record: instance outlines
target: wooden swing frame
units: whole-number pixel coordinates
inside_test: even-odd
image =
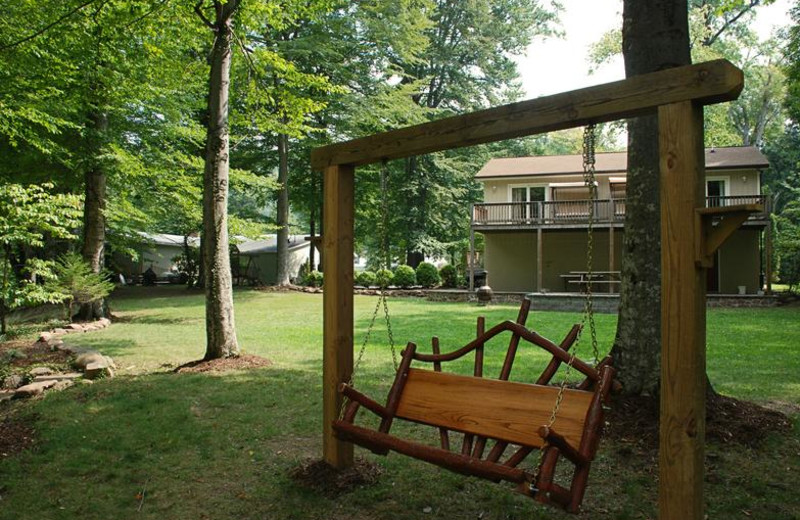
[[[662,355],[659,469],[659,508],[661,520],[703,519],[706,357],[705,343],[706,317],[705,259],[736,229],[730,225],[712,225],[718,216],[704,205],[704,182],[703,106],[737,99],[744,86],[743,72],[724,59],[642,75],[616,82],[474,112],[315,149],[311,157],[313,169],[324,171],[323,269],[326,275],[323,306],[324,324],[323,357],[323,458],[338,469],[353,465],[353,444],[337,438],[333,426],[341,406],[340,386],[350,380],[353,366],[353,256],[355,167],[388,160],[650,114],[658,114],[659,123],[662,260]],[[741,206],[740,213],[755,209]],[[724,209],[732,222],[730,207]]]

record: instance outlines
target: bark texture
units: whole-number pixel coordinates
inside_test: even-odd
[[[656,393],[659,386],[661,341],[661,306],[659,170],[658,128],[656,116],[628,120],[628,160],[626,218],[621,267],[620,309],[615,343],[612,350],[618,377],[628,394]],[[649,2],[625,0],[623,10],[623,52],[627,77],[643,74],[691,63],[688,28],[688,8],[686,0],[656,0]]]
[[[106,220],[105,214],[106,208],[107,174],[101,160],[97,158],[84,174],[84,193],[83,238],[81,252],[83,258],[90,266],[93,272],[98,273],[104,268],[104,255]],[[104,112],[96,111],[89,115],[90,134],[94,143],[92,152],[98,157],[102,154],[102,145],[103,139],[109,128],[108,116]],[[104,299],[81,306],[79,313],[82,320],[92,320],[106,317],[106,307]]]
[[[285,134],[278,134],[278,151],[279,159],[278,182],[280,185],[277,202],[277,272],[276,283],[280,286],[284,286],[290,284],[289,253],[289,196],[288,173],[288,136]]]
[[[240,352],[236,336],[235,327],[228,231],[229,153],[229,138],[228,115],[230,72],[232,56],[232,34],[231,21],[239,2],[231,1],[219,5],[214,26],[216,34],[211,59],[208,112],[209,116],[204,177],[202,254],[206,307],[206,321],[207,343],[205,360],[238,356]]]

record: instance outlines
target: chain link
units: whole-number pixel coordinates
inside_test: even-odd
[[[592,279],[593,275],[594,224],[596,215],[597,185],[595,176],[596,168],[595,164],[596,136],[594,124],[585,127],[583,138],[583,160],[584,182],[589,189],[587,240],[586,264],[587,278],[583,312],[579,330],[558,390],[556,400],[547,424],[547,428],[551,428],[556,420],[561,405],[564,398],[566,388],[581,341],[583,331],[588,321],[589,326],[594,362],[596,366],[599,361],[598,344],[593,309]],[[540,449],[538,460],[532,481],[531,488],[537,484],[547,444]]]
[[[383,310],[395,373],[398,369],[399,365],[393,333],[392,329],[386,289],[383,284],[379,284],[379,291],[378,298],[363,340],[358,353],[347,385],[352,386],[356,374],[360,366],[381,308]],[[390,258],[387,235],[388,219],[387,174],[387,162],[385,159],[382,164],[380,185],[382,197],[381,206],[381,215],[380,238],[382,262],[386,269],[390,268]],[[342,399],[337,417],[342,420],[348,399]]]

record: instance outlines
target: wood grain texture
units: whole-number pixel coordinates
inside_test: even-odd
[[[411,368],[409,372],[404,391],[397,410],[397,416],[409,420],[506,441],[524,446],[539,447],[543,444],[537,432],[540,426],[547,424],[557,396],[559,388],[457,375]],[[585,417],[592,400],[593,393],[567,389],[553,428],[575,446],[580,445]]]
[[[353,240],[354,222],[354,168],[349,166],[332,166],[324,170],[324,202],[323,269],[326,274],[323,307],[324,330],[323,339],[323,453],[325,461],[336,468],[350,467],[353,462],[353,445],[335,438],[332,423],[338,418],[342,397],[338,390],[341,384],[350,381],[353,364]]]
[[[661,105],[695,99],[698,104],[709,104],[736,99],[743,88],[743,73],[724,59],[641,75],[620,81],[540,98],[510,104],[383,133],[315,149],[311,156],[312,169],[319,170],[331,165],[344,164],[360,165],[485,143],[627,118],[654,112]]]
[[[662,261],[662,345],[659,470],[659,508],[661,520],[701,520],[704,515],[703,487],[704,483],[705,392],[706,277],[704,269],[695,262],[695,250],[702,237],[697,237],[696,210],[704,206],[703,109],[689,102],[659,107],[659,119]]]

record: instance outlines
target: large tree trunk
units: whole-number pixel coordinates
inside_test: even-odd
[[[90,132],[95,143],[92,152],[95,156],[91,166],[86,171],[84,177],[84,199],[82,257],[90,266],[93,272],[98,273],[104,268],[104,255],[106,220],[105,216],[107,176],[102,160],[98,157],[103,153],[102,144],[109,125],[107,114],[101,111],[95,111],[89,115],[91,125]],[[103,299],[82,305],[79,314],[81,319],[90,320],[104,317],[106,307]]]
[[[215,23],[216,35],[211,60],[208,112],[209,116],[204,177],[202,250],[206,303],[206,327],[207,337],[205,360],[239,356],[239,351],[235,329],[228,231],[227,226],[228,222],[229,146],[228,111],[230,74],[232,55],[232,34],[231,19],[238,5],[238,1],[229,1],[217,10],[219,14]]]
[[[278,182],[280,186],[277,201],[277,268],[276,285],[283,286],[290,284],[289,251],[289,197],[288,174],[288,136],[285,134],[278,134],[278,151],[279,159]]]
[[[628,394],[656,393],[659,385],[661,344],[660,295],[661,272],[658,127],[656,116],[628,120],[628,162],[626,216],[621,267],[620,309],[615,343],[612,350],[619,379]],[[651,2],[624,0],[623,17],[623,52],[627,77],[691,63],[689,47],[687,0],[655,0]]]

